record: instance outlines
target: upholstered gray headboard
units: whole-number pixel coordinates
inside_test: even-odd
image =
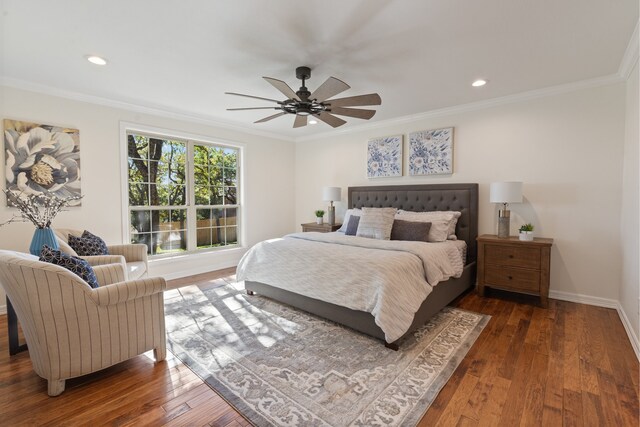
[[[467,184],[439,184],[417,185],[377,186],[348,187],[348,208],[374,207],[393,207],[409,211],[444,211],[453,210],[462,212],[456,228],[456,234],[458,238],[467,241],[467,263],[475,262],[477,257],[477,247],[476,240],[478,232],[478,183],[469,183]]]

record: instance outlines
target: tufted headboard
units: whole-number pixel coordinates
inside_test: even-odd
[[[414,185],[348,187],[348,208],[374,207],[393,207],[409,211],[444,211],[453,210],[462,212],[456,228],[456,234],[459,239],[467,241],[467,263],[476,262],[477,248],[476,240],[478,232],[478,183],[469,183],[467,184],[436,184]]]

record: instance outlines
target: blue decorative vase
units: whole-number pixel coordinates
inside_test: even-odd
[[[52,229],[47,227],[48,228],[36,228],[33,237],[30,247],[30,253],[39,257],[43,246],[46,245],[58,251],[59,247],[58,242]]]

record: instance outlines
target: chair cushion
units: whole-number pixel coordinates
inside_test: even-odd
[[[132,262],[126,262],[127,274],[128,280],[132,280],[137,279],[143,276],[146,272],[146,266],[145,262],[141,261],[136,261]]]
[[[99,287],[96,276],[92,268],[87,261],[77,257],[65,254],[58,250],[55,250],[44,244],[39,260],[63,267],[77,275],[93,288]]]
[[[68,242],[70,247],[80,256],[108,255],[109,253],[107,246],[102,239],[85,230],[85,231],[80,238],[71,234],[68,235]]]

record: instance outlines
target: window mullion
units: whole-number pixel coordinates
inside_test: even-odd
[[[195,251],[197,248],[197,223],[195,203],[194,172],[194,141],[187,141],[187,189],[188,193],[187,196],[188,200],[187,213],[188,234],[187,239],[187,245],[188,251]]]

